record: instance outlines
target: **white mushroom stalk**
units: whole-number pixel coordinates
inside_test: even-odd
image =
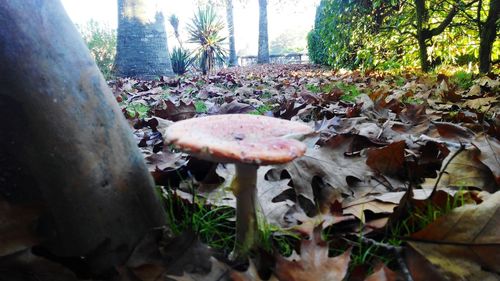
[[[257,212],[257,174],[258,166],[250,164],[236,164],[236,180],[233,187],[233,193],[235,196],[237,201],[236,216],[236,240],[234,249],[232,255],[233,258],[244,257],[247,252],[252,249],[259,237],[258,229]]]
[[[231,114],[229,115],[220,115],[189,119],[177,122],[170,126],[166,132],[166,142],[196,157],[214,162],[227,163],[234,163],[236,167],[236,178],[233,184],[233,192],[237,200],[236,221],[236,240],[232,258],[238,260],[247,258],[248,254],[257,244],[259,232],[256,212],[257,200],[257,168],[261,165],[283,164],[303,155],[306,149],[305,145],[297,139],[301,136],[312,134],[313,130],[305,124],[271,117],[240,114]]]

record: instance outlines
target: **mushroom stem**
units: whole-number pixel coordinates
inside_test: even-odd
[[[256,215],[257,193],[256,183],[257,179],[257,172],[258,166],[251,164],[236,164],[236,179],[233,191],[237,201],[236,216],[236,241],[232,256],[234,260],[247,257],[249,250],[253,248],[258,237],[258,224]]]

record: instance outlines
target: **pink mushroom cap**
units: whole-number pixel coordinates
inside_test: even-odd
[[[215,162],[228,163],[245,163],[261,165],[268,165],[285,163],[303,155],[306,150],[305,144],[298,140],[290,137],[307,135],[313,133],[313,129],[302,123],[264,116],[241,114],[229,114],[225,115],[218,115],[195,118],[179,121],[169,126],[166,132],[166,142],[187,153],[199,158]]]

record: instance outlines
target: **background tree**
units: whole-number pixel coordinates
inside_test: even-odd
[[[500,23],[499,21],[500,17],[500,0],[490,0],[489,10],[487,18],[485,23],[481,26],[480,31],[479,63],[479,68],[480,72],[484,73],[488,73],[491,69],[491,59],[493,43],[496,37],[498,40],[497,30]],[[478,14],[480,13],[479,10],[481,7],[480,5],[478,9]],[[479,22],[480,26],[482,24]]]
[[[236,53],[235,40],[234,20],[233,13],[233,1],[231,0],[226,0],[226,13],[227,25],[229,33],[229,51],[228,64],[231,68],[231,66],[236,66],[238,65],[238,61]]]
[[[165,217],[161,206],[154,193],[153,182],[121,111],[117,103],[79,34],[65,13],[64,9],[58,0],[44,0],[42,6],[39,0],[5,0],[0,7],[0,61],[0,111],[9,122],[0,122],[1,135],[0,142],[0,201],[16,207],[40,206],[40,217],[30,229],[37,230],[42,249],[57,257],[72,257],[89,262],[90,270],[95,273],[103,272],[123,264],[140,239],[152,228],[165,224]]]
[[[91,54],[102,73],[107,80],[112,79],[113,68],[116,52],[116,39],[117,41],[116,29],[112,29],[104,25],[100,24],[96,20],[91,20],[84,25],[77,27],[81,34],[91,53]]]
[[[181,38],[180,40],[179,25],[179,21],[178,17],[174,14],[172,14],[169,18],[168,20],[174,31],[174,34],[179,44],[180,48],[183,48]]]
[[[197,2],[199,6],[203,6],[210,5],[219,8],[225,7],[226,17],[226,22],[228,31],[229,45],[228,66],[238,66],[238,58],[236,52],[235,34],[234,15],[234,4],[233,0],[198,0]],[[247,0],[239,0],[240,3],[245,3]]]
[[[117,52],[115,62],[115,72],[118,77],[134,77],[148,79],[153,79],[162,75],[173,75],[172,67],[168,51],[167,38],[164,22],[164,16],[160,9],[160,4],[161,0],[118,0],[118,27]]]
[[[226,57],[226,51],[222,45],[226,38],[221,36],[221,32],[224,28],[224,24],[219,20],[217,14],[212,6],[199,7],[188,27],[188,31],[190,35],[189,42],[198,44],[198,47],[195,51],[197,57],[200,63],[200,67],[204,75],[213,70],[217,61],[224,61]]]
[[[267,8],[268,0],[259,0],[259,25],[258,46],[258,50],[257,63],[261,64],[265,63],[269,63],[269,54],[268,31],[268,27]]]
[[[420,0],[414,0],[416,15],[416,38],[418,43],[419,49],[421,70],[425,72],[429,71],[431,66],[428,56],[427,47],[428,49],[428,41],[434,37],[444,32],[444,31],[452,22],[454,17],[459,11],[459,6],[465,4],[460,0],[456,0],[446,6],[448,11],[445,17],[441,21],[436,21],[436,17],[432,17],[429,10],[435,10],[431,6],[430,1]],[[432,21],[434,27],[430,26]],[[474,2],[470,2],[469,5]]]
[[[355,1],[323,0],[317,10],[315,26],[308,36],[308,44],[309,52],[312,61],[337,67],[350,68],[374,68],[385,69],[406,66],[421,66],[422,70],[427,71],[433,67],[444,63],[448,64],[474,66],[479,62],[479,40],[486,24],[490,3],[499,0],[463,0],[445,1],[431,0],[385,1],[380,0],[366,1]],[[500,53],[500,45],[493,40],[492,49],[488,55],[497,60]]]

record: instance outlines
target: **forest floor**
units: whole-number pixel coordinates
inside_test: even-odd
[[[195,261],[185,258],[173,278],[180,280],[217,280],[222,276],[230,276],[234,280],[442,280],[498,280],[500,276],[500,191],[500,78],[496,76],[473,77],[463,71],[450,76],[443,74],[415,74],[409,70],[397,73],[335,71],[309,65],[266,65],[226,69],[210,76],[186,76],[148,81],[121,79],[109,83],[132,127],[149,168],[162,193],[173,231],[179,234],[192,229],[203,243],[212,247],[206,254],[212,266],[207,270],[193,270]],[[261,237],[260,248],[254,252],[252,262],[246,271],[236,271],[227,258],[234,242],[234,215],[235,199],[230,189],[235,167],[195,159],[163,143],[165,128],[176,121],[208,115],[236,113],[266,115],[306,123],[318,133],[304,140],[308,147],[306,155],[288,164],[260,167],[258,174]],[[138,280],[148,281],[144,272],[133,271]]]

